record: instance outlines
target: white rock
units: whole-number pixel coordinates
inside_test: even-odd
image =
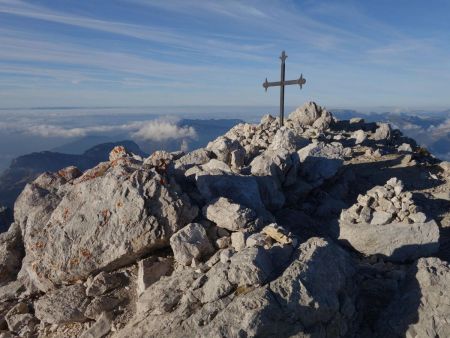
[[[237,231],[246,227],[247,224],[252,221],[256,219],[256,212],[239,204],[234,203],[230,200],[224,197],[220,197],[204,207],[203,212],[204,216],[209,220],[215,223],[219,227],[224,228],[231,231]]]
[[[390,222],[393,218],[393,214],[385,211],[375,211],[372,216],[372,218],[370,222],[370,224],[377,225],[384,225]]]
[[[182,265],[190,265],[193,259],[200,259],[213,252],[212,246],[207,236],[206,231],[202,225],[198,223],[191,223],[186,226],[174,234],[170,239],[170,245],[173,251],[175,260]]]

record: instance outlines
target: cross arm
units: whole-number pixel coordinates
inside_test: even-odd
[[[263,86],[267,92],[267,89],[270,87],[285,85],[283,86],[290,85],[298,84],[300,87],[301,90],[304,83],[305,84],[306,83],[306,79],[304,79],[302,73],[300,77],[300,78],[296,80],[290,80],[282,82],[281,81],[273,82],[268,82],[267,77],[263,85]]]

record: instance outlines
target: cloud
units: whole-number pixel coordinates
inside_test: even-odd
[[[189,126],[179,126],[175,123],[161,120],[153,120],[155,121],[150,121],[145,124],[137,131],[132,134],[133,137],[144,140],[159,141],[163,141],[171,139],[194,139],[198,136],[194,128]]]
[[[78,138],[90,135],[123,132],[128,133],[130,137],[146,141],[163,141],[177,139],[197,139],[197,133],[194,127],[188,126],[180,126],[177,118],[165,117],[167,118],[147,121],[133,121],[125,124],[75,127],[69,128],[59,125],[42,123],[29,121],[25,123],[4,122],[0,122],[0,131],[12,131],[45,138]]]

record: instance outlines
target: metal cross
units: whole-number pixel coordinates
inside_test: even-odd
[[[268,82],[267,77],[263,85],[267,93],[268,87],[280,86],[280,125],[283,126],[284,122],[284,87],[287,85],[291,85],[298,84],[302,90],[302,85],[306,83],[306,79],[304,79],[302,73],[299,79],[295,80],[291,80],[285,81],[285,61],[287,56],[283,50],[280,57],[281,61],[281,81],[275,82]]]

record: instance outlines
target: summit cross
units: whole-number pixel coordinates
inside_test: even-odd
[[[298,84],[302,90],[302,85],[306,83],[306,79],[304,79],[302,73],[299,79],[295,80],[291,80],[285,81],[285,61],[287,56],[284,50],[280,56],[281,62],[281,81],[273,82],[268,82],[267,77],[263,85],[266,92],[269,87],[280,86],[280,126],[283,126],[284,122],[284,87],[287,85],[291,85]]]

